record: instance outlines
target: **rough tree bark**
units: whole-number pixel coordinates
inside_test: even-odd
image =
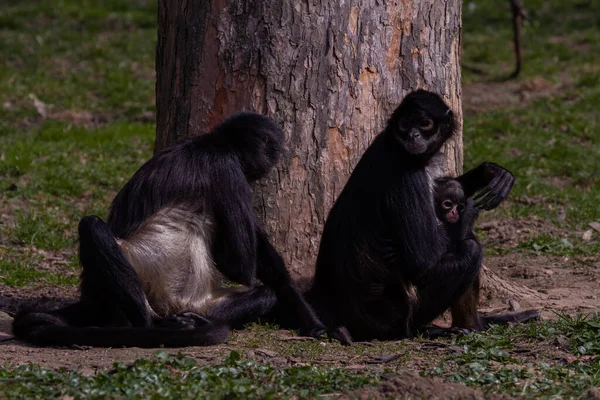
[[[462,122],[461,103],[460,49],[461,41],[461,0],[350,0],[345,2],[274,0],[219,0],[189,1],[159,0],[159,24],[157,58],[157,130],[156,151],[181,138],[205,133],[226,116],[239,110],[253,110],[273,117],[285,130],[288,152],[270,178],[256,188],[255,203],[277,247],[283,254],[291,271],[298,275],[310,275],[313,269],[323,224],[329,210],[361,155],[406,93],[417,88],[425,88],[441,94]],[[448,173],[459,173],[462,165],[462,136],[460,132],[446,148]]]

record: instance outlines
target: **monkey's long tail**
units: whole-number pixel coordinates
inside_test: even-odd
[[[527,310],[510,313],[506,313],[497,315],[488,315],[484,316],[480,315],[481,320],[484,327],[488,328],[492,325],[506,325],[510,323],[523,323],[538,320],[542,317],[539,310],[531,309],[532,310]]]
[[[100,347],[139,347],[144,348],[202,346],[215,345],[223,342],[228,338],[230,331],[226,325],[209,324],[198,328],[186,329],[143,327],[79,327],[66,325],[63,319],[49,313],[35,312],[17,314],[13,324],[13,332],[17,338],[39,346],[70,346],[74,345]]]

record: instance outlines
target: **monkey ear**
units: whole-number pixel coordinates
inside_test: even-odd
[[[454,118],[454,115],[451,109],[449,109],[445,112],[444,117],[444,119],[443,119],[446,124],[451,124]]]

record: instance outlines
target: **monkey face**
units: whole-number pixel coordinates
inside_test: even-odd
[[[408,153],[412,155],[431,155],[439,151],[442,146],[452,135],[456,125],[452,112],[438,95],[422,90],[418,90],[407,95],[388,121],[387,131],[400,146]]]
[[[440,221],[453,224],[458,222],[465,208],[466,201],[467,201],[463,187],[457,180],[450,178],[441,178],[436,181],[436,188],[434,194],[434,202],[437,216]]]
[[[417,115],[409,116],[401,118],[398,122],[396,138],[403,148],[409,153],[414,155],[418,155],[437,151],[438,128],[433,118],[422,112]]]
[[[463,212],[465,207],[464,203],[459,203],[449,199],[447,199],[442,202],[440,206],[443,211],[444,219],[449,223],[453,224],[459,221],[461,213]]]

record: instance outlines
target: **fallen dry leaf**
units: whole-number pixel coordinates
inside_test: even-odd
[[[255,352],[256,353],[266,356],[270,357],[274,357],[278,355],[279,354],[273,351],[262,349],[256,349]]]
[[[13,339],[14,337],[8,333],[0,332],[0,342],[8,341]]]
[[[47,104],[43,102],[34,94],[31,93],[27,96],[34,101],[33,102],[35,108],[38,113],[42,118],[46,118],[47,116]]]
[[[589,223],[589,226],[595,230],[600,233],[600,222],[593,222]]]

